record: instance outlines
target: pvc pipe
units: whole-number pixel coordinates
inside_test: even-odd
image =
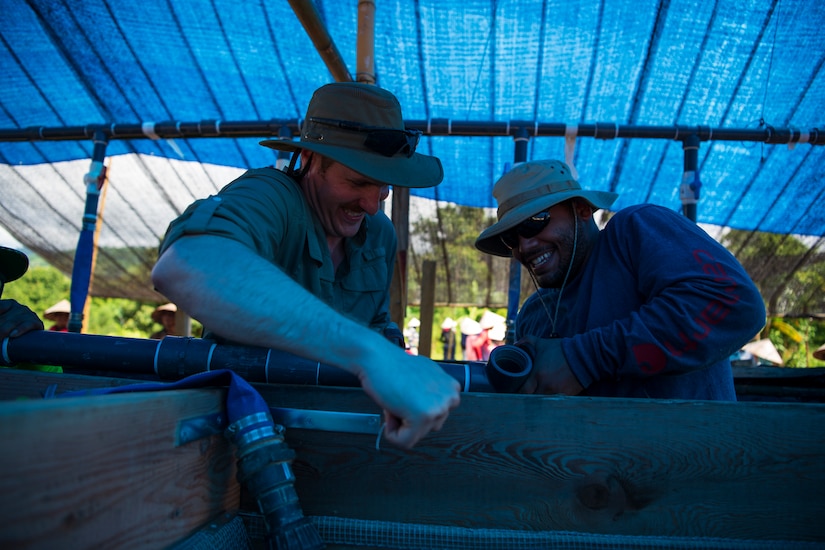
[[[249,382],[306,385],[360,387],[360,382],[356,376],[334,366],[303,358],[288,352],[260,347],[217,344],[210,340],[187,337],[168,336],[160,340],[84,334],[41,330],[30,332],[15,338],[5,338],[0,345],[0,366],[11,366],[21,363],[61,366],[67,371],[93,371],[126,375],[152,375],[164,380],[179,380],[198,373],[224,369],[234,372]],[[489,362],[439,362],[439,366],[460,383],[463,392],[516,392],[533,368],[528,354],[514,346],[503,345],[493,349]]]
[[[152,126],[152,139],[211,137],[257,137],[278,136],[281,126],[288,126],[297,137],[300,131],[298,119],[274,119],[262,121],[173,121],[133,123],[115,123],[108,125],[91,124],[83,126],[55,127],[35,126],[24,128],[0,129],[0,142],[35,141],[74,141],[90,139],[96,131],[101,131],[110,139],[145,139],[149,137],[144,129],[148,123]],[[618,125],[614,123],[584,123],[578,125],[577,138],[589,137],[600,139],[634,138],[680,140],[687,134],[695,133],[701,141],[725,141],[758,142],[777,144],[806,143],[813,145],[825,145],[825,131],[814,128],[805,131],[794,129],[765,127],[760,129],[714,128],[707,126],[646,126]],[[407,129],[420,130],[430,136],[515,136],[526,128],[531,137],[564,137],[567,127],[565,123],[526,121],[467,121],[442,119],[404,121]]]

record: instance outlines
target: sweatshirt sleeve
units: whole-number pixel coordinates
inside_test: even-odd
[[[565,339],[563,349],[568,362],[585,388],[597,380],[681,373],[705,368],[727,358],[748,341],[765,325],[765,307],[759,291],[734,256],[691,221],[665,208],[646,205],[618,214],[602,232],[603,246],[608,246],[614,265],[607,267],[603,279],[609,284],[613,275],[636,288],[612,288],[610,292],[628,292],[633,298],[612,297],[619,302],[636,301],[635,307],[601,326]]]

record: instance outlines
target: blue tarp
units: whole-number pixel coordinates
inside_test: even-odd
[[[407,120],[522,121],[729,128],[793,128],[806,132],[825,125],[825,50],[821,43],[825,6],[820,0],[779,1],[749,0],[603,0],[599,2],[532,0],[380,0],[375,12],[375,70],[378,84],[399,96]],[[313,90],[333,78],[287,2],[147,0],[3,0],[0,12],[0,129],[167,121],[299,119]],[[169,221],[193,199],[220,188],[229,179],[217,167],[247,168],[275,163],[275,153],[257,145],[258,139],[201,138],[166,140],[112,140],[107,152],[112,161],[102,246],[155,246]],[[703,187],[697,216],[700,222],[741,229],[825,236],[823,163],[825,147],[730,141],[703,141],[698,155]],[[48,256],[74,248],[83,208],[82,171],[87,170],[93,144],[89,141],[0,143],[0,223],[25,245]],[[620,192],[617,208],[649,201],[678,210],[683,164],[682,142],[664,139],[578,139],[573,159],[584,186]],[[445,166],[445,182],[437,188],[413,191],[413,195],[477,207],[495,207],[489,190],[513,155],[512,137],[425,137],[419,150],[440,156]],[[355,74],[357,1],[314,2],[350,73]],[[565,156],[563,137],[531,138],[527,159]]]

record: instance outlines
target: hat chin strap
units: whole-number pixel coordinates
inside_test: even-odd
[[[297,161],[301,154],[302,149],[298,149],[293,152],[286,170],[286,173],[291,175],[295,173],[295,166],[297,163]]]
[[[551,323],[552,328],[552,332],[549,337],[552,338],[559,338],[560,336],[556,331],[556,321],[558,317],[559,309],[563,291],[572,270],[573,263],[576,257],[578,236],[578,218],[575,207],[574,201],[570,201],[574,217],[574,242],[573,249],[569,265],[557,296],[556,304],[554,314],[551,316],[548,308],[545,302],[534,274],[529,270],[530,275],[535,287],[540,301]]]
[[[310,163],[309,162],[304,166],[303,164],[297,171],[295,168],[298,160],[301,156],[303,149],[296,149],[291,158],[289,164],[286,168],[285,173],[290,176],[298,180],[299,180],[305,175],[309,168]]]

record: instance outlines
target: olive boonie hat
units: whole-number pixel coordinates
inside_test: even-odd
[[[302,124],[300,141],[282,140],[264,140],[259,144],[274,149],[295,152],[304,149],[318,153],[382,183],[401,187],[424,188],[438,185],[444,177],[440,160],[436,157],[414,153],[421,132],[406,130],[399,102],[393,94],[376,86],[360,83],[347,82],[327,84],[316,90],[309,104],[305,119]]]
[[[578,182],[573,176],[570,169],[565,163],[555,160],[541,160],[528,162],[517,165],[498,180],[492,190],[498,204],[498,222],[483,231],[476,240],[475,245],[477,249],[490,254],[507,257],[512,256],[512,251],[500,240],[500,235],[517,226],[529,217],[571,198],[584,198],[596,209],[609,207],[619,195],[611,192],[582,190]]]

